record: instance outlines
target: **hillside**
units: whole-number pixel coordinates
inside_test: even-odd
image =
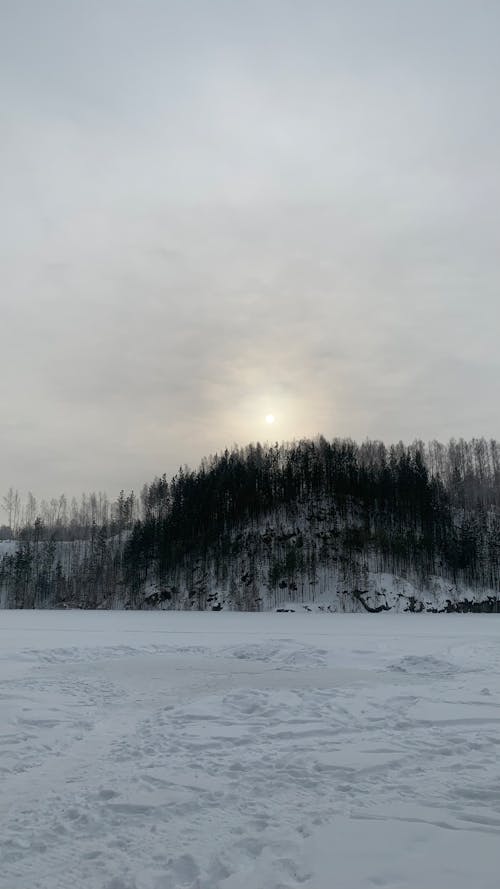
[[[468,443],[396,445],[388,448],[378,441],[358,445],[351,441],[318,439],[278,446],[253,445],[204,460],[197,471],[183,469],[170,481],[160,477],[142,489],[140,511],[116,509],[114,524],[89,527],[84,540],[65,539],[64,528],[23,528],[16,542],[4,541],[5,554],[0,564],[1,600],[4,607],[102,607],[259,610],[406,611],[496,610],[500,570],[500,454],[497,444],[479,439]]]

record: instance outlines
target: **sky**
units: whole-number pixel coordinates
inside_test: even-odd
[[[139,490],[143,483],[238,442],[289,440],[318,434],[408,441],[480,436],[499,437],[500,329],[500,105],[498,101],[500,5],[496,0],[307,0],[0,0],[0,492],[11,486],[43,496],[103,489],[114,497],[121,488]]]

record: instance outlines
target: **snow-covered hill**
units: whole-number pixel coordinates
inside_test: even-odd
[[[203,461],[197,471],[182,470],[170,481],[157,477],[141,494],[142,513],[117,509],[117,522],[82,525],[78,532],[84,540],[72,540],[76,528],[46,527],[40,520],[21,530],[16,548],[7,540],[0,549],[0,602],[4,607],[159,608],[177,610],[276,610],[293,609],[367,612],[398,611],[497,611],[500,586],[500,450],[494,442],[450,443],[449,448],[397,445],[388,449],[379,442],[367,442],[360,446],[349,440],[317,438],[279,446],[250,445]]]

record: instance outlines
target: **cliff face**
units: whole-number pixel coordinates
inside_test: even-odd
[[[179,562],[160,575],[159,566],[150,565],[147,576],[127,603],[128,607],[176,609],[212,609],[351,612],[414,612],[493,611],[497,609],[496,591],[485,587],[473,588],[464,582],[442,574],[422,575],[417,564],[410,564],[405,568],[388,564],[384,553],[372,547],[354,546],[351,541],[352,529],[332,524],[328,509],[315,507],[287,516],[282,511],[276,516],[268,515],[260,522],[231,532],[201,553],[186,554]]]
[[[175,563],[166,566],[155,556],[131,566],[127,551],[129,535],[109,538],[97,550],[91,541],[25,543],[13,540],[1,542],[0,551],[0,608],[108,608],[220,610],[276,610],[380,613],[384,611],[409,612],[495,611],[499,608],[496,589],[484,583],[471,584],[443,570],[425,574],[419,561],[394,559],[370,543],[353,542],[353,528],[333,523],[327,509],[294,510],[288,517],[283,510],[250,524],[227,531],[210,545],[184,552]]]

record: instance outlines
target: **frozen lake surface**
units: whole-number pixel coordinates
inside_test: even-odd
[[[366,889],[498,889],[500,865],[500,618],[494,615],[381,615],[69,612],[4,612],[0,612],[0,889]]]

